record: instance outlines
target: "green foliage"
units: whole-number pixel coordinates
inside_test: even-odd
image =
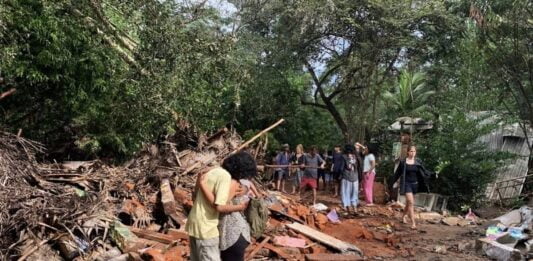
[[[507,121],[532,122],[533,102],[531,40],[531,5],[525,0],[465,1],[347,0],[317,1],[231,1],[238,11],[225,18],[205,1],[198,1],[93,0],[69,1],[7,0],[0,2],[0,93],[14,87],[18,91],[0,102],[0,125],[13,132],[22,129],[23,135],[47,143],[54,158],[84,158],[106,156],[120,159],[133,155],[144,143],[152,142],[160,135],[174,132],[177,119],[185,119],[201,130],[208,131],[230,124],[247,138],[283,117],[287,122],[269,133],[269,150],[276,151],[281,143],[329,148],[347,141],[376,141],[382,145],[382,155],[388,155],[395,136],[386,129],[399,116],[421,117],[434,121],[435,129],[416,136],[420,154],[429,168],[440,169],[440,176],[432,186],[438,192],[452,196],[453,207],[476,204],[480,200],[486,184],[493,178],[491,174],[507,156],[488,151],[476,140],[492,128],[466,116],[471,111],[490,111]],[[392,160],[379,162],[379,172],[388,175],[392,168]]]
[[[496,124],[481,124],[486,117],[470,118],[463,112],[453,108],[440,120],[438,130],[426,137],[419,138],[417,142],[419,157],[424,160],[426,167],[433,170],[440,170],[438,178],[432,181],[431,187],[434,192],[450,196],[449,204],[451,209],[459,209],[462,204],[473,205],[480,203],[485,193],[486,185],[493,180],[496,169],[504,164],[505,160],[510,158],[509,154],[501,152],[494,152],[487,150],[486,145],[479,142],[479,138],[495,128]]]
[[[171,1],[154,2],[134,1],[138,9],[130,18],[131,7],[108,1],[106,7],[114,11],[112,18],[118,21],[119,28],[125,23],[135,23],[133,34],[135,48],[123,43],[124,33],[110,30],[90,6],[89,2],[72,3],[68,1],[27,1],[11,0],[2,2],[0,8],[4,14],[0,28],[0,75],[7,84],[0,91],[13,87],[17,88],[17,94],[1,102],[2,112],[1,121],[5,127],[13,131],[22,128],[25,136],[45,142],[57,156],[97,155],[104,156],[126,156],[138,151],[143,142],[151,141],[160,134],[174,131],[175,114],[206,130],[218,128],[226,122],[225,106],[232,101],[234,80],[240,79],[239,73],[234,70],[232,62],[228,57],[234,44],[233,40],[219,31],[216,14],[206,7],[195,11],[203,11],[201,19],[191,18],[181,6]]]
[[[396,84],[393,92],[386,91],[383,95],[384,99],[390,107],[388,107],[398,115],[396,116],[408,116],[412,117],[421,116],[421,113],[429,109],[428,101],[430,97],[434,95],[435,91],[428,89],[425,83],[425,74],[418,72],[414,73],[412,72],[404,71],[400,74],[397,85]]]

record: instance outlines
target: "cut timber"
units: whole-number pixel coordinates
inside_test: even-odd
[[[363,259],[359,257],[354,255],[340,254],[318,253],[320,254],[306,254],[305,256],[305,260],[310,261],[334,260],[337,261],[354,261],[363,260]]]
[[[187,233],[183,231],[175,229],[170,228],[166,233],[174,238],[181,239],[189,239],[189,237]]]
[[[138,238],[137,240],[145,246],[148,247],[150,247],[162,250],[166,249],[166,248],[168,244],[159,242],[156,241],[143,238]]]
[[[248,255],[245,259],[247,260],[251,260],[257,253],[260,250],[267,244],[271,237],[267,236],[261,241],[261,243],[254,248]]]
[[[161,192],[161,199],[163,206],[165,214],[171,218],[177,223],[181,226],[184,226],[186,218],[183,213],[184,210],[182,205],[176,202],[168,179],[162,179],[160,188]]]
[[[142,238],[147,239],[165,244],[169,244],[175,241],[182,239],[184,239],[183,235],[176,236],[175,234],[172,235],[168,234],[164,234],[147,230],[137,229],[138,228],[129,227],[131,231],[134,234],[138,237]]]
[[[271,244],[268,243],[264,245],[264,248],[268,249],[273,252],[277,254],[280,257],[285,260],[290,260],[297,259],[290,255],[288,254],[276,247]]]
[[[333,237],[324,233],[318,231],[307,226],[297,223],[287,224],[287,227],[296,231],[302,234],[327,246],[337,250],[343,253],[355,253],[363,255],[362,251],[356,246],[340,240]]]

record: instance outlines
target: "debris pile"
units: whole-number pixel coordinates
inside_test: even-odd
[[[251,145],[250,141],[245,142],[235,133],[222,129],[211,135],[200,134],[183,123],[182,130],[171,136],[162,138],[157,144],[149,144],[132,160],[120,166],[111,166],[98,161],[75,161],[45,164],[39,163],[34,158],[45,150],[40,144],[6,133],[0,133],[0,251],[0,259],[39,260],[187,260],[190,254],[188,236],[182,229],[192,204],[192,195],[196,174],[221,161],[229,154],[247,147],[254,156],[264,155],[265,141]],[[406,234],[413,232],[399,223],[403,207],[401,203],[360,207],[356,213],[348,213],[338,208],[336,199],[308,207],[304,204],[310,192],[303,193],[302,197],[271,191],[261,191],[271,214],[264,233],[252,242],[246,253],[247,260],[358,260],[369,257],[413,257],[416,251],[403,243]],[[454,225],[455,219],[434,212],[417,213],[417,218],[432,223]],[[457,227],[462,223],[474,224],[480,222],[472,216],[458,218]],[[452,249],[447,246],[428,250],[441,254]],[[458,245],[458,249],[467,247]]]
[[[524,206],[519,209],[513,210],[505,214],[490,221],[486,230],[485,237],[478,239],[476,243],[476,248],[492,259],[501,260],[528,260],[533,258],[533,233],[532,229],[533,223],[533,207]]]
[[[240,146],[242,141],[238,135],[224,128],[210,136],[198,134],[185,126],[181,131],[155,144],[148,145],[132,160],[121,166],[110,166],[98,161],[70,162],[46,164],[38,164],[34,156],[45,151],[42,145],[8,133],[0,133],[0,229],[0,259],[12,259],[18,257],[24,260],[41,260],[45,256],[53,260],[71,260],[78,256],[88,257],[92,260],[105,260],[117,256],[154,255],[186,257],[188,253],[187,235],[179,229],[185,222],[187,213],[192,204],[191,195],[196,173],[211,164],[215,164]]]

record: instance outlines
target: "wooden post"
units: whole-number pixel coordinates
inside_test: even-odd
[[[228,156],[232,155],[236,153],[241,150],[260,137],[266,133],[279,125],[285,121],[284,119],[280,119],[280,120],[269,127],[263,130],[257,134],[249,140],[242,144],[236,149],[229,154]]]

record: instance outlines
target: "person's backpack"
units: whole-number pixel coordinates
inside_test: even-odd
[[[266,203],[263,199],[252,198],[245,212],[246,218],[250,226],[250,230],[251,236],[255,238],[259,238],[263,233],[266,227],[269,215],[269,211]]]

